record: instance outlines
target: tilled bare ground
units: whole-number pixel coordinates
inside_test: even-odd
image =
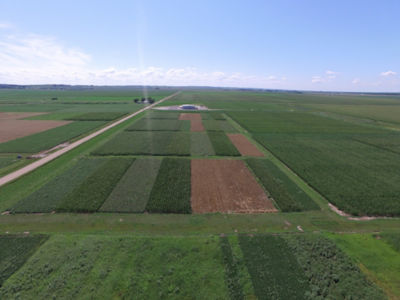
[[[209,213],[213,212],[232,213],[254,213],[275,212],[277,211],[272,202],[247,168],[243,161],[239,160],[229,160],[225,159],[217,160],[195,159],[191,161],[191,203],[193,213]]]
[[[194,132],[200,132],[205,130],[203,125],[202,120],[201,114],[191,113],[181,113],[179,119],[180,120],[190,120],[191,122],[191,131]]]
[[[247,137],[241,134],[227,134],[227,135],[231,141],[242,155],[245,156],[250,156],[261,157],[265,155],[261,152],[261,151],[257,149],[257,147],[250,142],[247,138]]]
[[[61,121],[39,120],[27,120],[5,119],[0,119],[0,143],[5,142],[33,134],[44,131],[70,123],[72,121]]]

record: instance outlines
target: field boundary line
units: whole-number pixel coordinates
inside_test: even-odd
[[[133,113],[106,126],[72,143],[66,147],[52,153],[47,156],[32,163],[22,168],[15,171],[0,178],[0,187],[19,178],[20,177],[42,166],[66,153],[71,150],[90,140],[99,135],[116,126],[147,110],[162,102],[163,102],[175,96],[181,92],[179,91],[162,99]]]

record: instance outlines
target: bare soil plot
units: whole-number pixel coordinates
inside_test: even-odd
[[[201,114],[193,113],[181,113],[179,119],[180,120],[187,120],[191,121],[191,131],[194,132],[201,132],[205,130],[202,122],[202,118]]]
[[[22,119],[35,116],[36,116],[44,114],[48,114],[45,112],[0,112],[0,120],[13,120]]]
[[[0,119],[0,143],[12,140],[44,131],[61,126],[71,123],[71,121],[61,121],[39,120],[28,120],[6,119]]]
[[[257,147],[250,142],[244,135],[240,134],[227,134],[227,135],[231,141],[242,155],[245,156],[250,156],[261,157],[265,155],[261,152],[261,151],[257,149]]]
[[[193,213],[209,213],[213,212],[234,213],[253,213],[278,212],[271,201],[264,192],[242,160],[209,160],[195,159],[191,161],[191,204]]]

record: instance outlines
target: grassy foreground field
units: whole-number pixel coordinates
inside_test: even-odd
[[[189,121],[179,120],[180,113],[153,110],[127,121],[29,174],[0,189],[0,299],[52,298],[81,299],[322,299],[400,299],[400,289],[398,285],[400,251],[398,169],[400,163],[395,115],[372,123],[367,114],[342,114],[330,106],[352,105],[397,107],[400,103],[400,97],[308,94],[205,90],[191,91],[187,90],[166,102],[162,106],[189,103],[202,104],[216,110],[201,113],[205,131],[189,132]],[[272,198],[279,212],[254,214],[227,214],[219,213],[191,214],[191,164],[192,160],[239,160],[264,193]],[[51,92],[35,95],[23,102],[24,96],[15,95],[16,103],[0,102],[0,110],[53,111],[45,116],[57,119],[80,119],[71,124],[103,122],[116,118],[136,107],[126,92],[116,92],[115,98],[109,90],[102,96],[96,94],[79,96],[76,101],[66,96],[62,103],[34,103]],[[239,132],[264,154],[260,157],[242,156],[227,136],[228,132]],[[329,208],[328,203],[334,204],[346,212],[355,215],[394,216],[369,220],[356,220],[340,216]],[[15,163],[15,155],[1,154],[0,167],[9,168]],[[224,189],[236,190],[236,184],[212,189],[224,194]]]

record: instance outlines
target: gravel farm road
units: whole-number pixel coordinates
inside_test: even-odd
[[[89,135],[84,137],[57,151],[52,153],[47,156],[32,163],[18,170],[4,176],[0,178],[0,187],[24,175],[53,160],[67,152],[92,139],[97,136],[114,127],[135,116],[142,112],[147,110],[162,102],[167,100],[175,96],[181,92],[177,92],[160,100],[148,106],[125,117]]]

